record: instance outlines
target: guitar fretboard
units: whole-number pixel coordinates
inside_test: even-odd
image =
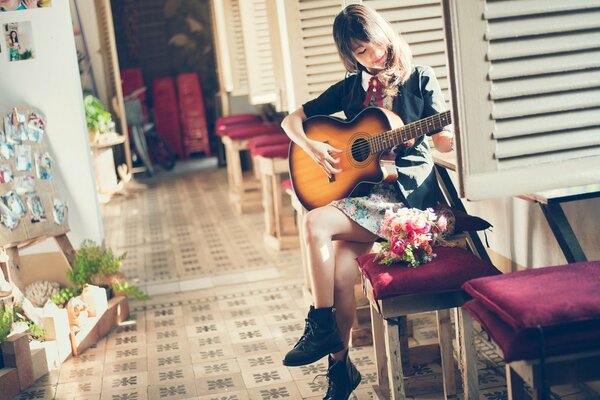
[[[390,130],[374,136],[368,139],[370,151],[371,154],[378,153],[392,148],[409,140],[440,130],[445,126],[451,124],[451,115],[450,111],[446,111],[403,126],[399,128]]]

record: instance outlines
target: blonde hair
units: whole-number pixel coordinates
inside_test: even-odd
[[[341,59],[348,72],[355,73],[365,69],[354,57],[353,45],[356,41],[367,42],[387,47],[387,58],[384,69],[377,76],[384,86],[384,95],[389,96],[395,96],[398,91],[398,86],[405,82],[409,77],[411,72],[412,54],[408,45],[401,35],[396,33],[388,22],[370,8],[361,4],[352,4],[347,6],[336,16],[333,26],[333,36]]]

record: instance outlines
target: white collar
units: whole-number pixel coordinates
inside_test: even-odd
[[[363,90],[366,92],[368,90],[369,86],[369,82],[372,77],[376,75],[372,75],[365,70],[362,70],[361,77],[361,81]]]

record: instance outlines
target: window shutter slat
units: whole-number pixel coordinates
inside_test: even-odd
[[[600,94],[600,3],[586,0],[560,1],[513,1],[508,8],[506,2],[471,0],[449,0],[446,18],[450,34],[448,46],[455,66],[451,85],[457,92],[455,123],[459,128],[459,179],[462,195],[474,200],[528,193],[537,191],[591,183],[600,179]]]
[[[243,0],[239,2],[242,21],[242,27],[244,42],[247,73],[249,78],[248,83],[249,95],[251,104],[259,104],[272,103],[276,101],[275,83],[275,79],[273,67],[273,57],[268,22],[266,16],[266,0]]]

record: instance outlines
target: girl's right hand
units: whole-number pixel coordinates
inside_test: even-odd
[[[339,163],[339,158],[335,158],[332,156],[343,152],[343,150],[335,148],[329,144],[309,139],[306,144],[306,151],[309,155],[323,170],[328,177],[330,177],[335,174],[342,172],[342,170],[334,167],[335,164]]]

